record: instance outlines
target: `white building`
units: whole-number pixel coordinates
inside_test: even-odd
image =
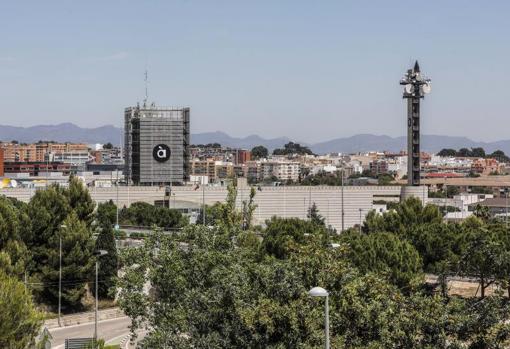
[[[53,161],[57,162],[61,162],[70,164],[74,166],[82,166],[86,164],[91,158],[88,151],[67,151],[65,152],[52,154]]]
[[[295,181],[299,181],[300,167],[300,162],[278,162],[273,165],[273,175],[283,182],[288,180]]]

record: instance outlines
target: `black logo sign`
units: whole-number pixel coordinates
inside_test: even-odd
[[[165,162],[169,160],[171,153],[170,149],[167,145],[163,144],[157,144],[153,149],[153,157],[156,161],[161,162]]]

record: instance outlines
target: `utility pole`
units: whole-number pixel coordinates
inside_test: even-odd
[[[97,338],[98,338],[97,334],[98,310],[98,270],[99,260],[98,256],[96,260],[95,267],[95,318],[94,337],[94,345],[97,346]]]
[[[119,228],[119,176],[119,171],[117,167],[116,174],[116,224],[115,229],[118,230]]]
[[[311,182],[309,185],[309,198],[308,202],[309,201],[308,210],[310,217],[310,221],[311,219],[311,215],[312,203],[311,198],[312,200]]]
[[[205,227],[206,223],[206,214],[205,197],[205,184],[203,184],[204,180],[203,175],[201,180],[202,184],[202,198],[203,216],[203,224]]]
[[[58,302],[58,324],[60,328],[61,326],[61,305],[62,285],[62,233],[63,232],[59,231],[59,281]],[[63,225],[62,224],[61,229],[65,229],[66,227],[67,226]]]
[[[444,185],[445,189],[445,203],[444,207],[445,213],[445,217],[448,214],[447,207],[448,194],[447,187],[447,176],[445,176],[445,181]]]
[[[359,232],[361,235],[362,231],[362,210],[363,209],[359,208]]]
[[[507,231],[508,229],[508,188],[505,188],[505,224]]]
[[[99,259],[100,257],[108,254],[109,253],[105,250],[98,250],[94,252],[94,254],[96,258],[95,263],[95,313],[94,334],[94,348],[98,347],[97,346],[98,332],[98,277],[99,263]]]
[[[345,231],[344,220],[345,216],[344,207],[344,168],[342,164],[341,175],[341,226],[342,232]]]

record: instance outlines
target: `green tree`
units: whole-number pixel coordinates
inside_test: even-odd
[[[252,148],[251,153],[252,158],[255,159],[267,158],[269,153],[267,148],[261,145]]]
[[[386,185],[390,185],[394,180],[393,176],[392,176],[389,174],[382,174],[378,176],[377,177],[378,181],[378,185],[384,186]]]
[[[168,347],[177,348],[310,348],[323,346],[323,299],[310,298],[306,292],[313,286],[321,285],[330,292],[331,345],[336,348],[417,348],[421,349],[442,348],[503,348],[508,345],[509,323],[508,305],[495,297],[487,297],[479,302],[458,298],[447,298],[422,292],[415,288],[400,288],[392,282],[388,270],[402,268],[401,272],[409,270],[403,253],[401,261],[388,254],[399,253],[398,249],[410,250],[405,240],[393,234],[379,232],[358,237],[373,239],[377,258],[369,256],[376,268],[366,274],[351,266],[351,247],[344,244],[332,249],[323,234],[316,232],[317,226],[305,221],[298,224],[288,219],[275,226],[272,234],[262,234],[263,240],[260,244],[256,235],[249,231],[229,231],[223,224],[210,228],[192,225],[172,235],[151,234],[142,247],[124,249],[121,256],[124,272],[119,281],[119,305],[132,320],[132,329],[147,326],[150,330],[140,345],[144,348]],[[289,239],[294,241],[286,251],[285,258],[275,258],[274,251],[265,252],[268,245],[264,239],[292,235],[296,230],[304,231]],[[147,295],[144,287],[149,284],[153,287]],[[283,227],[286,234],[275,234]],[[383,250],[387,243],[390,253]],[[383,266],[378,259],[387,262]]]
[[[493,192],[492,188],[490,187],[477,186],[473,186],[472,188],[471,186],[471,193],[476,194],[492,194]]]
[[[473,157],[477,157],[484,158],[486,157],[486,154],[484,149],[480,147],[474,147],[476,148],[472,148],[471,153]]]
[[[95,250],[105,250],[109,253],[99,259],[98,279],[101,281],[98,284],[98,294],[100,298],[109,298],[113,299],[115,295],[115,286],[118,269],[118,258],[114,232],[111,225],[100,228],[98,236],[95,245]],[[92,289],[93,294],[95,294],[95,280]]]
[[[457,156],[464,157],[472,157],[473,155],[470,149],[466,148],[462,148],[457,152]]]
[[[242,214],[243,216],[243,230],[247,230],[251,228],[252,226],[253,214],[257,207],[257,206],[254,201],[255,196],[256,192],[254,187],[251,187],[250,192],[249,199],[242,202],[243,208]]]
[[[212,230],[197,226],[190,226],[181,233],[168,236],[151,235],[144,247],[136,250],[132,249],[122,254],[126,272],[120,280],[120,306],[132,319],[135,327],[147,321],[152,331],[143,340],[142,348],[170,347],[175,348],[243,348],[247,347],[264,348],[300,347],[304,343],[318,346],[322,341],[322,309],[309,298],[300,278],[300,273],[289,261],[269,259],[260,261],[256,254],[251,253],[252,249],[236,245],[229,232],[221,228]],[[143,295],[143,286],[148,280],[153,287],[152,296]],[[178,246],[185,240],[189,247],[185,249]],[[157,245],[157,255],[153,252]]]
[[[442,223],[425,224],[416,226],[408,230],[405,236],[413,245],[419,253],[423,261],[424,269],[426,272],[439,274],[442,273],[454,273],[458,271],[457,265],[463,253],[463,239],[465,230],[460,224],[446,224]]]
[[[314,224],[325,226],[325,218],[321,215],[320,215],[319,211],[315,202],[314,201],[312,205],[308,210],[307,218],[311,220]]]
[[[56,246],[50,247],[49,241],[57,235],[64,220],[71,212],[71,208],[68,201],[61,188],[52,185],[46,189],[37,191],[30,201],[27,209],[27,213],[31,220],[31,229],[26,235],[24,239],[27,246],[32,253],[33,257],[33,268],[31,272],[39,273],[42,267],[47,263],[49,249]]]
[[[392,232],[406,235],[410,228],[424,224],[442,223],[442,216],[437,207],[438,206],[430,205],[423,206],[420,199],[412,197],[395,206],[393,210],[386,212],[381,215],[374,211],[370,211],[367,215],[363,224],[363,232],[370,234],[376,232]]]
[[[484,222],[488,222],[491,217],[491,215],[488,207],[487,206],[483,206],[479,204],[476,204],[473,212],[474,216],[482,220]]]
[[[438,156],[447,157],[453,157],[457,155],[457,151],[454,149],[449,148],[445,148],[443,149],[437,153]]]
[[[241,223],[243,218],[241,213],[236,210],[237,194],[238,196],[237,187],[237,181],[235,180],[228,185],[227,190],[227,197],[225,203],[221,208],[222,214],[222,223],[225,229],[229,231],[234,230],[241,227]]]
[[[261,246],[264,252],[277,258],[282,259],[288,258],[292,252],[297,250],[299,246],[305,244],[308,237],[317,234],[324,238],[324,246],[326,246],[327,241],[327,232],[324,226],[318,226],[315,222],[302,220],[295,218],[284,218],[274,217],[267,221],[266,222],[266,228],[263,232],[264,239]]]
[[[93,212],[94,214],[95,204],[92,200],[89,192],[84,183],[80,181],[77,177],[71,176],[69,183],[69,188],[64,191],[64,195],[66,195],[68,199],[69,204],[71,208],[77,215],[79,220],[83,221],[89,228],[94,218]]]
[[[502,151],[501,150],[497,150],[487,156],[490,158],[493,158],[500,162],[504,162],[506,163],[510,162],[510,158]]]
[[[132,225],[146,227],[156,226],[165,229],[172,229],[181,228],[187,224],[187,218],[182,215],[179,211],[163,207],[159,207],[143,202],[135,202],[128,208],[123,208],[120,213],[120,223],[127,225]]]
[[[77,215],[73,210],[63,222],[63,227],[50,236],[47,243],[46,248],[43,252],[44,262],[41,266],[40,273],[44,287],[41,292],[42,298],[46,303],[53,305],[57,304],[58,296],[58,289],[59,271],[59,238],[62,237],[62,304],[63,308],[74,309],[80,308],[82,298],[85,294],[85,285],[91,276],[94,262],[93,254],[94,246],[90,231],[87,227],[85,222],[79,220]]]
[[[342,184],[341,174],[337,173],[328,173],[324,171],[321,171],[316,174],[311,174],[304,177],[301,182],[302,185],[310,185],[314,186],[318,185],[339,186]]]
[[[374,272],[384,275],[387,275],[391,283],[402,288],[407,288],[416,286],[421,282],[422,274],[422,261],[418,253],[411,243],[391,233],[380,233],[364,235],[349,233],[342,234],[342,240],[349,245],[348,259],[363,273]]]
[[[481,298],[484,298],[486,289],[495,282],[499,271],[499,263],[501,262],[502,244],[495,238],[494,234],[486,229],[481,221],[477,222],[473,219],[465,223],[466,233],[464,237],[464,255],[461,257],[460,266],[462,274],[466,276],[476,277],[479,281]]]
[[[205,208],[205,225],[208,226],[212,226],[218,224],[221,218],[221,208],[223,204],[219,202],[217,202],[212,205],[206,205]],[[196,223],[202,225],[204,222],[203,213],[203,209],[201,209],[198,216],[197,217]]]
[[[273,155],[295,155],[293,154],[302,155],[313,155],[313,153],[308,147],[300,145],[299,143],[290,142],[286,144],[285,143],[284,148],[278,148],[273,150]]]
[[[96,222],[97,226],[103,229],[110,228],[114,226],[116,222],[117,207],[112,200],[97,204],[96,217]]]
[[[34,344],[37,335],[42,324],[42,315],[37,310],[32,300],[32,296],[24,284],[19,281],[14,277],[6,275],[4,271],[0,270],[0,347],[12,349],[24,349]]]
[[[447,197],[452,198],[454,197],[452,196],[458,195],[460,192],[460,190],[458,186],[448,185],[447,188]]]
[[[29,218],[15,206],[12,201],[4,197],[0,197],[0,269],[17,276],[21,277],[26,270],[30,261],[30,254],[25,244],[22,240],[25,232],[25,226]]]

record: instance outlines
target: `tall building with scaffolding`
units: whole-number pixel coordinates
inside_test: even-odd
[[[190,136],[190,108],[184,107],[157,107],[154,103],[147,105],[145,101],[142,106],[131,107],[125,108],[124,139],[125,175],[127,182],[136,185],[164,185],[181,184],[189,179],[189,168],[190,152],[189,148]]]

